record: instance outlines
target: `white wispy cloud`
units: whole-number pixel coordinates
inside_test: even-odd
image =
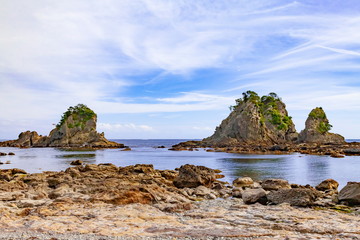
[[[214,130],[213,127],[205,127],[207,126],[203,127],[196,126],[192,127],[192,129],[200,131],[210,131]]]
[[[1,2],[0,15],[0,103],[0,129],[5,127],[10,121],[17,130],[21,128],[24,121],[32,124],[40,120],[56,122],[59,114],[70,106],[81,102],[87,104],[99,114],[118,114],[201,111],[226,109],[244,91],[252,89],[262,94],[277,92],[287,100],[290,111],[300,111],[312,104],[323,105],[333,111],[360,109],[359,84],[355,77],[360,73],[360,19],[357,14],[360,8],[356,1],[333,0],[331,5],[326,0],[313,1],[281,1],[277,0],[201,1],[132,0],[74,1],[36,1],[16,0]],[[178,84],[171,76],[186,76],[188,82],[201,82],[192,90],[185,83],[173,88],[174,94],[159,95],[137,102],[142,96],[128,94],[127,90],[144,85]],[[219,78],[217,86],[207,84],[207,80],[197,75],[196,70],[222,70],[230,75],[227,79]]]
[[[98,123],[98,127],[99,131],[113,131],[117,132],[128,131],[146,131],[144,132],[154,131],[154,128],[150,126],[146,125],[138,125],[133,123],[119,124],[102,123]]]

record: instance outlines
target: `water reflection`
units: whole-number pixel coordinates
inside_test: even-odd
[[[254,157],[246,158],[242,157],[238,158],[224,158],[220,160],[224,163],[223,164],[227,165],[231,164],[231,167],[227,166],[226,170],[224,171],[225,175],[229,176],[233,179],[239,177],[250,177],[255,180],[262,180],[268,178],[275,178],[275,177],[279,178],[285,175],[283,170],[285,165],[283,157],[265,156],[267,157],[258,158]]]
[[[95,158],[96,156],[96,154],[81,154],[77,153],[79,154],[67,154],[59,155],[55,155],[56,158]]]
[[[201,149],[198,151],[169,151],[166,149],[158,149],[152,147],[162,145],[167,146],[171,145],[173,141],[163,140],[146,142],[147,140],[138,141],[134,139],[134,144],[138,145],[147,143],[145,147],[134,147],[128,143],[133,150],[124,152],[117,149],[111,149],[92,151],[67,151],[51,148],[32,148],[28,149],[8,148],[1,148],[1,152],[14,152],[16,156],[0,156],[1,162],[11,161],[11,164],[0,165],[0,169],[11,168],[20,168],[25,170],[30,173],[45,171],[55,171],[64,170],[70,166],[70,162],[77,159],[81,159],[85,163],[112,163],[118,166],[124,166],[138,164],[153,164],[156,169],[174,169],[182,165],[187,164],[202,165],[211,168],[222,170],[225,176],[224,181],[232,182],[235,178],[240,177],[248,176],[256,180],[261,180],[267,178],[283,178],[292,183],[315,185],[328,178],[332,178],[339,182],[341,187],[345,186],[347,181],[360,181],[360,177],[358,171],[360,168],[360,156],[347,156],[342,159],[332,158],[328,156],[318,156],[297,154],[283,155],[263,155],[239,154],[216,152],[207,152]]]

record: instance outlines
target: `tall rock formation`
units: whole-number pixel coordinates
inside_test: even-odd
[[[278,144],[297,141],[298,135],[291,118],[286,110],[286,106],[275,93],[271,93],[260,98],[254,91],[248,91],[244,93],[242,98],[236,100],[237,105],[229,107],[232,111],[228,117],[217,127],[213,135],[203,140],[207,145],[220,146],[228,146],[240,144]]]
[[[50,132],[49,136],[40,136],[35,132],[26,131],[20,134],[18,139],[1,143],[0,146],[21,147],[79,147],[102,148],[119,148],[125,145],[109,141],[104,137],[104,133],[98,133],[96,130],[97,115],[89,108],[85,105],[79,104],[74,107],[69,107],[67,111],[63,115],[60,121],[54,129]]]
[[[299,137],[299,142],[310,143],[345,143],[344,137],[338,134],[328,132],[332,126],[329,122],[326,115],[324,111],[321,107],[317,107],[310,112],[306,121],[305,125],[305,129],[300,132]]]

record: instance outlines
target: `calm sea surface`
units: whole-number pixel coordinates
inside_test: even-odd
[[[283,178],[292,183],[316,185],[327,178],[332,178],[338,181],[341,187],[345,186],[348,181],[360,181],[360,156],[347,156],[344,158],[332,158],[328,156],[318,156],[297,154],[283,155],[268,155],[236,154],[216,152],[207,152],[202,149],[198,151],[168,151],[170,150],[154,147],[161,146],[169,147],[187,139],[126,140],[112,140],[130,146],[133,151],[122,151],[118,149],[110,149],[91,151],[65,151],[53,148],[32,148],[28,149],[10,148],[0,148],[0,152],[14,152],[16,156],[0,156],[0,162],[10,161],[12,163],[0,165],[0,169],[13,168],[20,168],[25,170],[30,173],[46,171],[53,171],[64,170],[70,166],[70,162],[79,158],[86,163],[112,163],[118,166],[124,166],[143,163],[144,164],[153,164],[156,169],[174,169],[184,164],[188,164],[201,165],[216,169],[220,169],[226,177],[222,180],[229,182],[240,176],[248,176],[254,179],[259,180],[267,178]]]

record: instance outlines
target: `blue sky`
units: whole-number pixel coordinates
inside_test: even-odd
[[[348,138],[360,138],[360,25],[360,2],[356,0],[316,0],[290,1],[236,0],[220,1],[190,0],[150,0],[54,1],[0,0],[0,138],[13,139],[24,130],[35,130],[44,135],[48,134],[67,107],[82,103],[86,104],[98,114],[98,131],[104,131],[107,138],[203,138],[212,134],[215,128],[229,113],[228,106],[245,91],[253,90],[262,95],[275,91],[283,99],[298,131],[302,130],[307,116],[312,108],[322,106],[326,112],[334,131]]]

